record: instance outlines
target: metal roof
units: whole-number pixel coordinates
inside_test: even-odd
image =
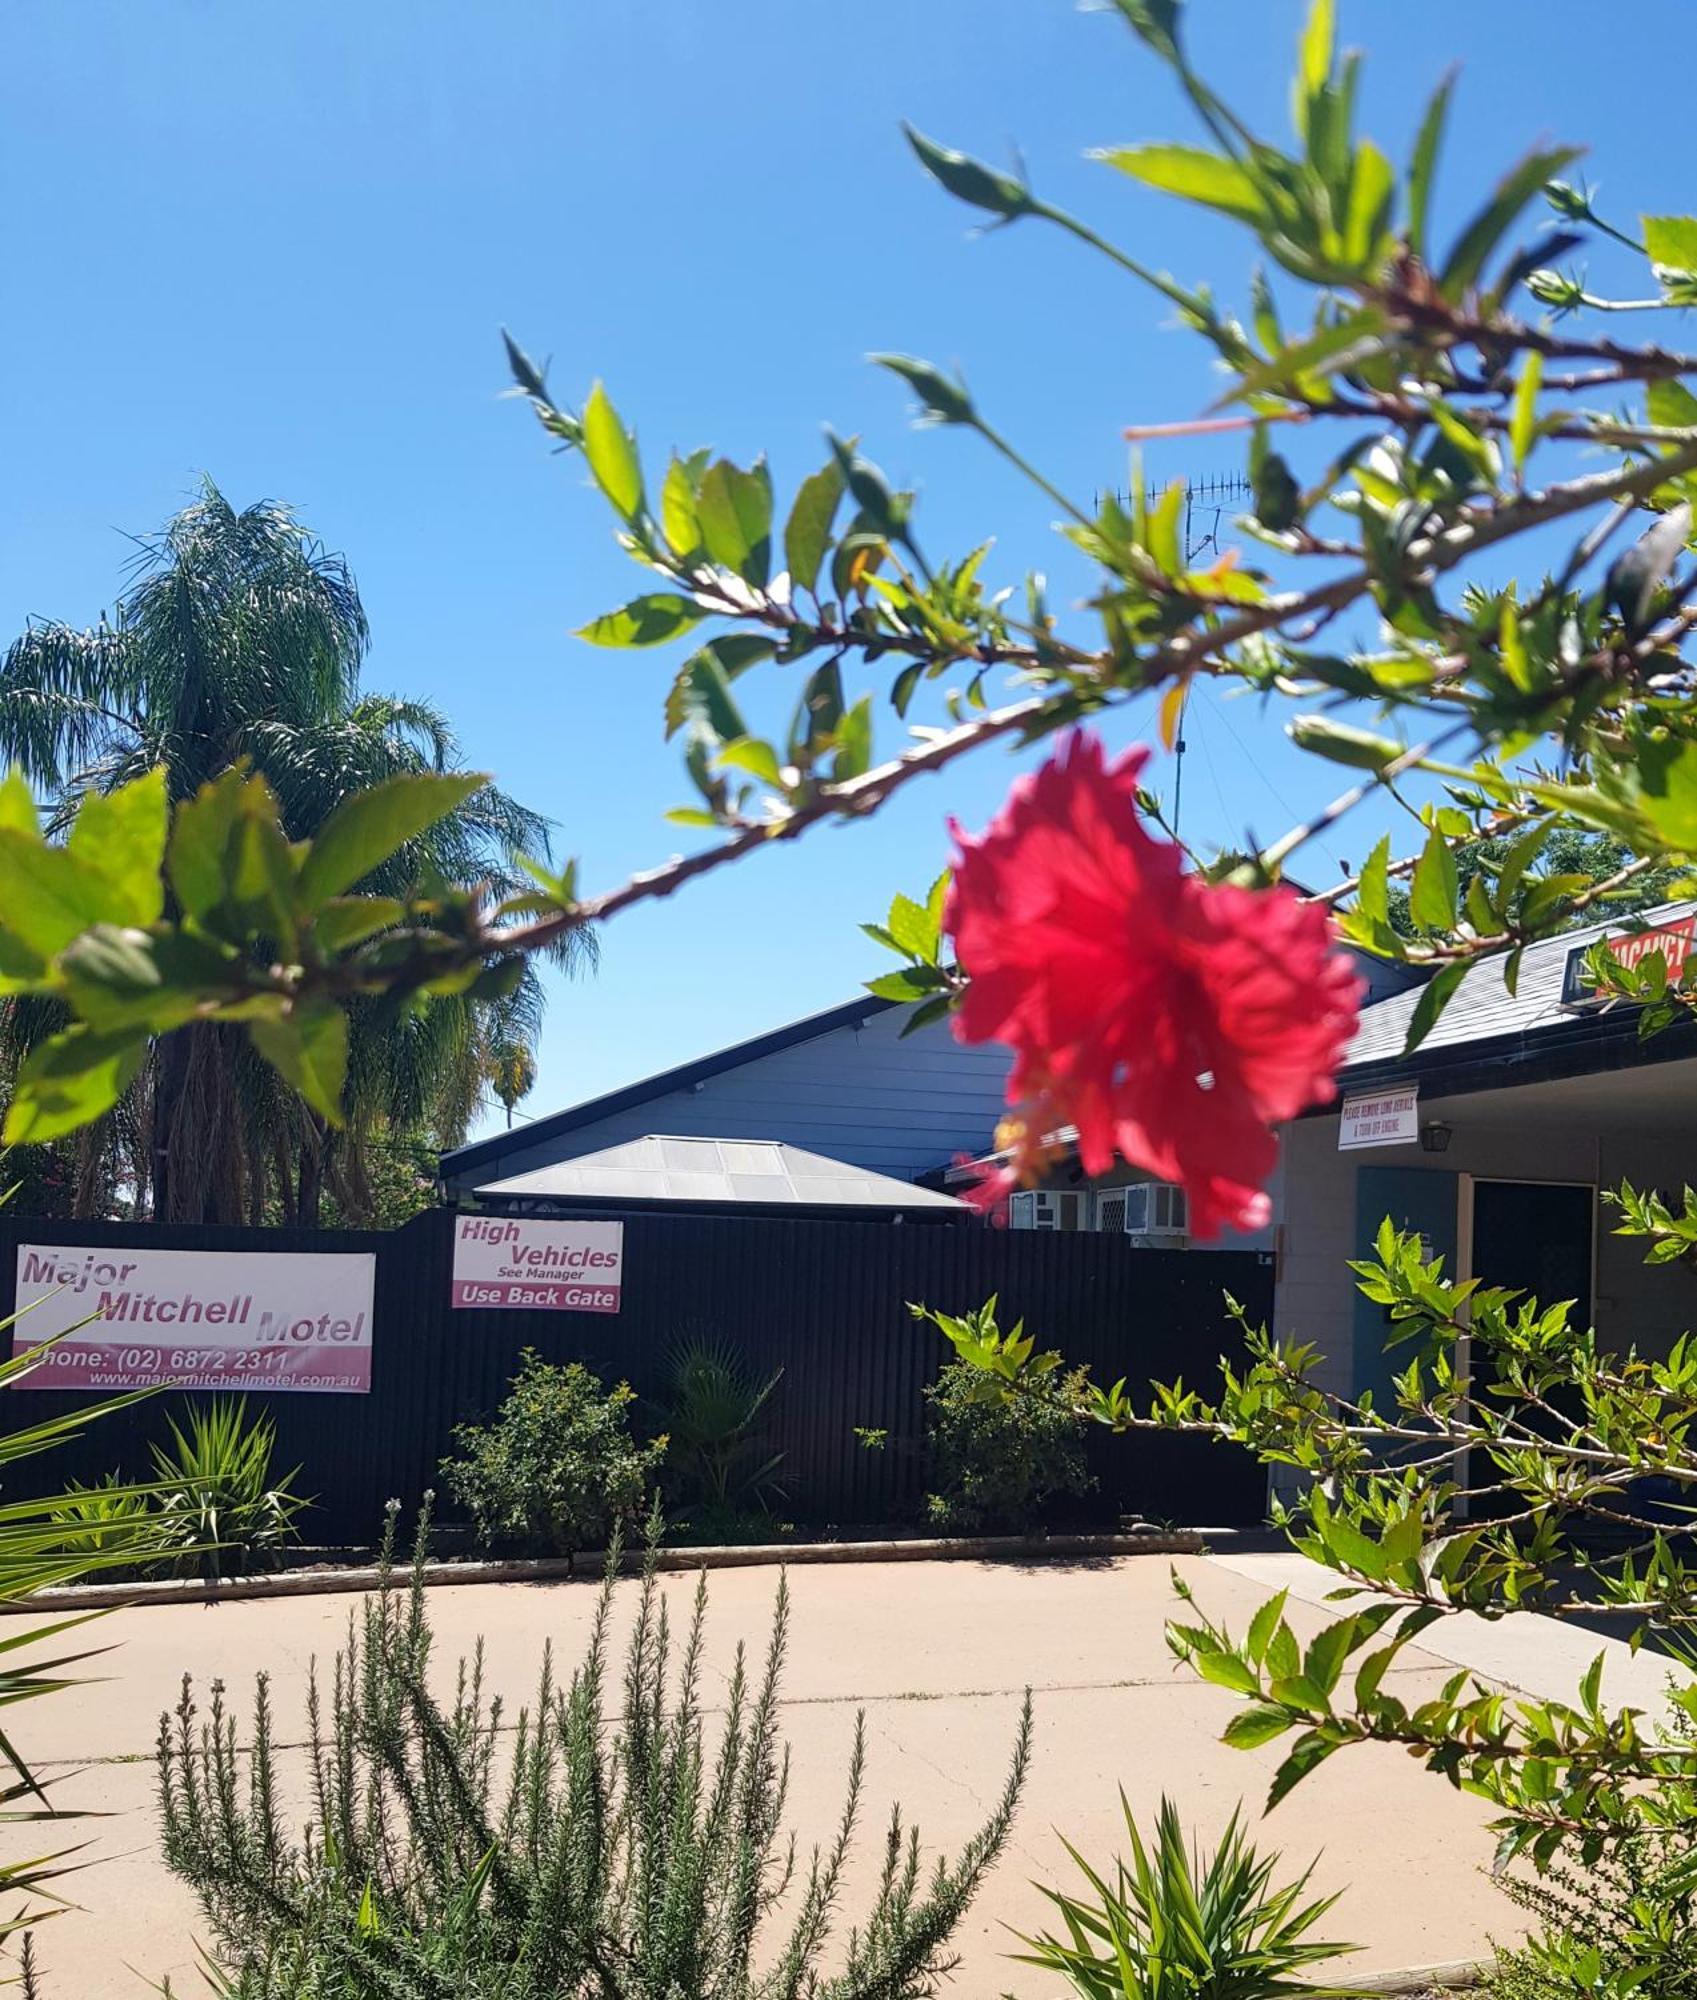
[[[966,1209],[955,1197],[868,1171],[788,1144],[772,1141],[651,1135],[478,1187],[478,1196],[555,1200],[615,1200],[621,1202],[685,1202],[735,1206],[794,1205],[869,1210]]]
[[[764,1056],[841,1029],[857,1027],[874,1016],[906,1003],[861,994],[852,1000],[537,1119],[525,1125],[521,1142],[526,1147],[702,1082]],[[438,1170],[446,1177],[455,1177],[496,1162],[515,1147],[512,1132],[500,1132],[443,1153]]]
[[[1417,1053],[1423,1055],[1507,1036],[1530,1036],[1575,1023],[1575,1015],[1560,1005],[1567,957],[1575,948],[1638,926],[1651,928],[1697,909],[1697,904],[1681,901],[1626,919],[1619,917],[1565,932],[1525,948],[1514,995],[1506,990],[1501,956],[1476,961],[1469,969]],[[1381,1000],[1364,1009],[1343,1066],[1343,1080],[1347,1082],[1353,1069],[1392,1062],[1402,1056],[1410,1022],[1424,988],[1416,987]]]

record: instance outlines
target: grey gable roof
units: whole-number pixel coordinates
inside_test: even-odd
[[[1356,1073],[1435,1066],[1479,1045],[1517,1037],[1530,1051],[1559,1031],[1580,1031],[1595,1039],[1598,1029],[1635,1034],[1636,1015],[1629,1009],[1611,1009],[1600,1017],[1564,1011],[1560,1004],[1567,958],[1574,948],[1640,924],[1650,928],[1692,913],[1697,903],[1683,902],[1660,907],[1630,920],[1617,917],[1544,940],[1525,948],[1514,995],[1506,990],[1502,957],[1483,959],[1469,968],[1436,1024],[1412,1057],[1403,1056],[1408,1028],[1424,986],[1397,993],[1364,1008],[1339,1079],[1346,1088],[1357,1080]]]
[[[969,1212],[956,1198],[781,1142],[650,1135],[478,1187],[479,1196],[560,1200],[679,1201],[756,1206],[775,1204],[890,1211],[929,1208]]]
[[[863,1022],[904,1003],[862,994],[853,1000],[796,1021],[532,1121],[524,1127],[522,1139],[527,1148],[554,1135],[566,1133],[721,1074],[772,1053]],[[438,1168],[443,1177],[456,1177],[493,1164],[514,1149],[515,1134],[501,1132],[443,1153]]]

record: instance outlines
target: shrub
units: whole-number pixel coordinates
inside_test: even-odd
[[[580,1548],[605,1541],[622,1521],[641,1515],[656,1468],[666,1452],[666,1437],[642,1445],[631,1435],[630,1416],[636,1393],[622,1381],[609,1391],[583,1363],[550,1364],[528,1348],[492,1424],[456,1427],[459,1455],[443,1461],[442,1471],[450,1491],[472,1517],[482,1544],[539,1554],[574,1555]]]
[[[157,1566],[160,1539],[151,1495],[125,1482],[115,1470],[98,1485],[68,1484],[62,1496],[50,1503],[50,1519],[60,1534],[62,1546],[69,1552],[99,1560],[105,1575],[110,1576],[113,1566],[126,1567],[125,1558],[133,1549],[143,1557],[134,1566],[143,1571]]]
[[[785,1493],[777,1475],[785,1453],[770,1450],[765,1420],[783,1370],[763,1377],[733,1345],[721,1340],[695,1337],[676,1347],[671,1357],[667,1410],[669,1498],[689,1508],[691,1532],[727,1533],[749,1522],[759,1527]]]
[[[275,1561],[284,1547],[298,1536],[297,1518],[312,1502],[290,1490],[300,1467],[274,1479],[270,1468],[276,1439],[274,1422],[263,1415],[248,1422],[245,1399],[216,1398],[208,1405],[189,1408],[185,1427],[169,1418],[170,1446],[152,1446],[155,1507],[162,1545],[177,1552],[171,1564],[180,1571],[199,1570],[212,1577]]]
[[[1084,1426],[1066,1410],[1040,1400],[1002,1398],[979,1370],[954,1360],[924,1392],[928,1406],[929,1473],[934,1489],[926,1494],[927,1517],[939,1527],[957,1531],[1028,1528],[1038,1521],[1052,1500],[1086,1495],[1094,1483],[1086,1469]]]
[[[1697,2000],[1697,1888],[1691,1831],[1687,1829],[1635,1835],[1602,1852],[1590,1866],[1559,1858],[1541,1877],[1508,1872],[1497,1879],[1508,1896],[1537,1919],[1541,1928],[1523,1945],[1501,1951],[1488,1988],[1497,2000],[1607,2000],[1631,1994],[1654,1995],[1656,2000]]]
[[[917,1835],[893,1819],[869,1909],[846,1939],[838,1972],[820,1971],[856,1828],[864,1764],[864,1728],[857,1725],[843,1813],[831,1838],[799,1872],[783,1826],[788,1763],[777,1720],[790,1603],[781,1583],[763,1667],[750,1668],[740,1647],[711,1747],[703,1714],[704,1576],[679,1648],[654,1578],[655,1521],[621,1674],[608,1652],[617,1552],[613,1553],[585,1656],[562,1686],[544,1649],[534,1706],[518,1714],[496,1776],[501,1705],[484,1693],[481,1657],[461,1662],[447,1701],[433,1693],[421,1526],[410,1591],[387,1575],[352,1624],[328,1690],[309,1690],[311,1813],[302,1843],[293,1839],[295,1804],[283,1805],[266,1677],[259,1676],[250,1746],[243,1748],[217,1685],[203,1725],[187,1678],[177,1713],[160,1721],[159,1790],[166,1860],[195,1890],[239,2000],[776,2000],[892,2000],[929,1993],[951,1963],[947,1943],[1007,1835],[1028,1762],[1031,1710],[1026,1702],[1003,1795],[960,1857],[923,1873]],[[786,1934],[767,1938],[777,1901],[795,1887]]]
[[[1049,1933],[1021,1939],[1028,1947],[1017,1959],[1058,1975],[1083,2000],[1259,2000],[1349,1992],[1348,1988],[1312,1985],[1305,1976],[1308,1966],[1356,1948],[1308,1936],[1337,1898],[1304,1903],[1308,1872],[1281,1887],[1272,1886],[1278,1856],[1262,1856],[1245,1840],[1236,1811],[1219,1845],[1210,1853],[1187,1847],[1175,1804],[1162,1797],[1152,1851],[1145,1846],[1122,1792],[1121,1800],[1132,1859],[1118,1858],[1112,1886],[1068,1845],[1092,1892],[1082,1900],[1045,1886],[1043,1893],[1058,1912],[1067,1934],[1064,1942]]]

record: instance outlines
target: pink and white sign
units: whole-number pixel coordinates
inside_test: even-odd
[[[452,1281],[452,1305],[460,1308],[499,1307],[616,1314],[621,1309],[623,1224],[617,1221],[543,1221],[463,1215],[456,1227]]]
[[[168,1384],[192,1389],[364,1393],[369,1392],[376,1259],[371,1255],[163,1250],[21,1243],[17,1250],[15,1355],[64,1334],[14,1386],[26,1390],[83,1389],[114,1391]]]

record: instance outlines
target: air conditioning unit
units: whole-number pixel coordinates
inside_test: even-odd
[[[1057,1231],[1080,1231],[1088,1228],[1089,1195],[1083,1192],[1046,1190],[1015,1192],[1009,1199],[1009,1226],[1014,1229]]]
[[[1183,1240],[1188,1230],[1188,1211],[1185,1190],[1180,1186],[1159,1181],[1132,1184],[1112,1192],[1114,1200],[1120,1205],[1119,1225],[1128,1236],[1141,1240],[1172,1243]],[[1104,1220],[1098,1225],[1105,1228],[1111,1226]],[[1106,1201],[1108,1196],[1098,1196],[1099,1201]]]

